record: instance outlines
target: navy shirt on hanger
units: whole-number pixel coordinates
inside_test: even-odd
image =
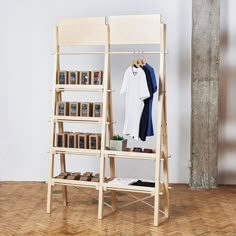
[[[153,136],[154,134],[153,128],[152,115],[152,108],[153,98],[152,96],[149,100],[149,117],[147,131],[147,136]],[[147,63],[146,62],[145,66],[149,71],[151,76],[151,80],[152,84],[153,94],[157,91],[158,87],[159,79],[157,81],[156,78],[155,73],[153,67],[152,67]]]
[[[149,110],[150,111],[149,107],[150,103],[150,98],[153,98],[153,90],[151,78],[151,75],[148,69],[144,66],[142,67],[140,67],[144,70],[146,77],[146,79],[150,95],[150,97],[144,100],[144,106],[141,117],[140,121],[139,132],[139,137],[142,141],[146,141],[147,132],[149,119],[150,114]]]
[[[146,141],[146,137],[148,136],[152,136],[154,135],[152,119],[152,109],[153,95],[157,90],[157,84],[154,70],[149,64],[145,64],[142,68],[144,70],[146,77],[148,87],[150,95],[150,97],[144,100],[144,106],[140,121],[139,136],[139,137],[142,141]]]

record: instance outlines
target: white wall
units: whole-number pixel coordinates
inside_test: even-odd
[[[189,174],[187,166],[190,153],[190,85],[191,9],[191,0],[150,0],[146,1],[140,0],[102,0],[98,1],[88,0],[52,0],[48,1],[44,0],[0,0],[0,25],[1,29],[0,48],[1,81],[0,92],[0,105],[1,109],[0,124],[0,180],[47,180],[50,126],[49,122],[51,109],[51,102],[52,72],[53,58],[50,54],[53,48],[53,28],[57,23],[59,18],[68,17],[100,16],[136,14],[150,14],[161,13],[163,21],[167,24],[167,77],[169,153],[172,157],[170,161],[170,182],[182,182],[187,183],[189,179]],[[132,60],[132,55],[112,57],[112,74],[113,84],[116,91],[113,98],[114,108],[114,115],[117,122],[114,127],[115,133],[121,133],[124,111],[124,98],[118,95],[120,85],[124,70]],[[127,161],[117,161],[117,175],[136,177],[142,176],[149,179],[154,177],[153,162]],[[73,156],[69,158],[68,169],[83,171],[98,171],[98,160],[93,158],[77,158]],[[102,68],[102,58],[97,59],[87,58],[66,68],[85,69]],[[149,63],[155,66],[156,56],[147,56]],[[96,130],[96,127],[85,126],[81,130]],[[151,147],[155,140],[151,139],[144,146]],[[130,145],[140,145],[140,143],[134,143],[130,141]],[[90,59],[90,64],[86,65]]]
[[[236,184],[236,102],[236,98],[235,94],[236,88],[236,25],[235,23],[236,19],[235,12],[236,6],[236,2],[232,0],[226,1],[221,1],[221,32],[220,63],[220,86],[219,109],[219,145],[218,172],[219,170],[218,182],[224,184]]]

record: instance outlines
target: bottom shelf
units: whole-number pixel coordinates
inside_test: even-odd
[[[143,186],[131,185],[127,183],[130,182],[127,180],[131,180],[129,181],[132,182],[135,180],[130,179],[122,179],[126,181],[121,181],[121,183],[112,183],[112,181],[104,183],[103,186],[104,190],[106,191],[110,190],[119,191],[131,192],[142,193],[147,193],[153,195],[155,194],[155,187],[149,187]],[[159,194],[162,195],[163,195],[162,187],[162,183],[161,185]]]
[[[155,191],[155,187],[139,186],[135,185],[131,185],[128,183],[135,182],[138,180],[130,179],[114,178],[122,181],[118,182],[115,182],[110,179],[106,179],[104,183],[103,184],[103,190],[106,191],[121,191],[126,192],[143,193],[150,194],[154,197]],[[54,177],[55,178],[51,178],[52,185],[60,185],[73,186],[90,188],[94,188],[98,190],[100,185],[100,182],[86,181],[78,180],[62,179]],[[162,182],[160,185],[159,191],[159,195],[163,195],[164,193],[164,185]],[[147,181],[150,182],[152,181]]]
[[[55,178],[50,179],[52,180],[52,185],[62,185],[73,186],[82,187],[93,188],[98,189],[99,185],[99,183],[97,182],[84,181],[76,180],[61,179]]]

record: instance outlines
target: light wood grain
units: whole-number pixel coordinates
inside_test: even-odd
[[[160,15],[132,15],[128,16],[109,16],[110,36],[110,44],[160,44],[160,23],[161,25]]]
[[[152,160],[156,160],[156,154],[154,153],[145,153],[133,152],[129,151],[131,152],[123,151],[116,151],[106,150],[105,153],[109,156],[107,157],[111,156],[121,158],[126,158],[141,159]]]
[[[104,194],[103,189],[103,184],[105,172],[105,160],[104,151],[106,147],[106,128],[107,116],[108,100],[107,102],[108,96],[107,98],[108,92],[107,93],[108,87],[108,73],[109,57],[109,53],[108,55],[109,48],[108,44],[109,44],[108,26],[106,26],[106,30],[105,53],[104,63],[103,78],[104,93],[103,94],[103,108],[102,115],[101,134],[101,150],[100,169],[100,182],[99,191],[98,210],[98,219],[102,219],[103,217]]]
[[[52,178],[52,184],[55,185],[55,184],[60,185],[76,186],[92,188],[98,188],[99,184],[96,182],[83,181],[75,180],[62,179]]]
[[[73,122],[80,122],[89,123],[87,122],[96,123],[101,123],[101,120],[103,120],[99,117],[90,117],[74,116],[54,116],[54,120],[56,121]]]
[[[89,45],[104,45],[105,43],[105,17],[93,17],[89,18],[70,18],[60,19],[59,22],[58,26],[59,32],[59,46],[68,46]]]
[[[51,149],[50,148],[49,157],[49,163],[48,180],[48,184],[47,203],[47,213],[51,213],[52,201],[52,185],[51,178],[53,177],[54,171],[54,155]],[[58,70],[60,70],[59,57],[58,55],[54,55],[53,77],[53,82],[52,99],[51,114],[51,118],[53,117],[55,113],[57,100],[55,88],[57,73]],[[55,127],[56,129],[55,122],[54,122],[51,123],[50,138],[50,143],[51,147],[54,146],[55,142]],[[54,49],[57,53],[58,51],[58,29],[56,26],[54,29]]]
[[[63,207],[61,203],[61,186],[55,186],[52,191],[53,205],[51,216],[45,213],[47,185],[43,182],[2,182],[0,184],[0,206],[1,218],[0,227],[2,236],[29,235],[35,236],[44,235],[48,235],[52,236],[57,235],[104,236],[117,236],[121,235],[130,236],[160,236],[164,235],[183,236],[205,235],[208,236],[220,236],[224,235],[231,236],[235,235],[236,219],[235,215],[236,203],[235,199],[236,193],[236,186],[219,186],[214,189],[207,189],[195,190],[190,188],[186,185],[173,185],[170,201],[171,211],[171,217],[158,227],[153,227],[152,223],[153,219],[153,209],[142,204],[141,202],[121,208],[117,213],[108,214],[111,212],[110,207],[104,206],[104,215],[109,214],[103,221],[97,220],[97,203],[98,191],[92,188],[86,188],[68,187],[69,202],[67,208]],[[117,193],[117,200],[118,210],[122,205],[134,200],[126,192]],[[106,192],[104,197],[105,201],[109,203],[110,197],[110,193]],[[145,197],[150,195],[144,194],[134,194],[136,197]],[[146,201],[152,205],[153,201],[151,198]],[[163,222],[160,216],[160,222]]]
[[[154,197],[154,225],[158,226],[161,219],[160,211],[166,220],[169,216],[168,157],[166,107],[165,83],[166,27],[160,22],[160,15],[136,15],[134,16],[122,16],[110,17],[109,21],[109,25],[105,25],[105,18],[92,18],[64,19],[60,20],[58,28],[59,36],[55,43],[54,53],[56,60],[56,67],[58,71],[60,67],[59,55],[68,55],[65,53],[59,53],[59,46],[94,45],[104,45],[104,62],[103,85],[99,86],[85,85],[54,85],[55,100],[53,102],[57,102],[62,101],[62,94],[64,91],[103,92],[102,102],[103,106],[102,117],[90,117],[52,116],[53,125],[52,130],[55,137],[55,122],[58,123],[58,128],[59,132],[63,132],[63,122],[69,122],[96,123],[101,125],[101,150],[93,150],[73,148],[57,148],[52,145],[50,153],[48,192],[48,212],[50,212],[51,206],[51,185],[63,185],[63,196],[64,205],[67,205],[67,193],[66,186],[73,186],[89,188],[94,188],[98,190],[98,219],[102,219],[104,212],[104,191],[111,190],[111,204],[105,204],[111,206],[113,211],[117,209],[116,192],[122,192],[147,193]],[[106,143],[113,136],[112,102],[112,97],[111,77],[110,73],[111,69],[110,58],[110,54],[127,54],[132,52],[126,51],[110,52],[110,44],[160,44],[160,51],[148,51],[143,53],[156,54],[160,57],[160,85],[158,97],[158,110],[155,153],[118,152],[106,150]],[[135,186],[119,186],[108,183],[104,183],[106,158],[110,158],[110,177],[115,178],[115,158],[124,158],[146,160],[155,160],[155,188]],[[53,178],[54,157],[55,153],[60,155],[60,161],[61,173],[66,171],[65,154],[100,156],[100,183],[94,183],[69,180],[64,180]],[[160,170],[163,166],[164,183],[160,184]],[[134,203],[143,202],[149,198],[145,197],[140,200],[134,197]],[[160,194],[164,200],[162,206],[164,210],[160,208]],[[76,55],[81,52],[73,52],[68,54]],[[123,206],[130,206],[129,202]],[[159,165],[162,159],[163,165]],[[143,30],[140,35],[140,28]],[[88,54],[93,54],[93,52],[88,52]],[[86,52],[82,52],[81,54],[86,54]]]
[[[59,84],[55,85],[56,90],[59,91],[77,91],[94,92],[102,92],[103,90],[103,85],[64,85]]]
[[[52,147],[52,150],[54,154],[59,154],[61,153],[68,154],[83,155],[100,156],[101,151],[99,150],[86,149],[74,148],[66,148],[56,147]]]

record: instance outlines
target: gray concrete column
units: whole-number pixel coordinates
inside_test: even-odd
[[[196,188],[209,188],[216,187],[218,152],[218,109],[219,63],[219,43],[220,21],[220,0],[192,0],[192,67],[191,76],[192,82],[191,86],[192,98],[191,104],[192,108],[191,115],[191,161],[190,182],[190,186]]]

